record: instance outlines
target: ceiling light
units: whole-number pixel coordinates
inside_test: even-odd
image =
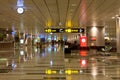
[[[77,5],[75,4],[71,4],[71,6],[75,7]]]
[[[22,0],[17,0],[17,11],[20,15],[21,14],[24,12],[24,1]]]
[[[117,18],[119,15],[116,15]]]
[[[46,24],[47,27],[50,27],[51,25],[51,21],[48,21]]]
[[[18,7],[20,8],[17,8],[17,12],[20,14],[21,14],[25,11],[24,10],[22,7]]]
[[[112,17],[112,19],[115,19],[115,17]]]

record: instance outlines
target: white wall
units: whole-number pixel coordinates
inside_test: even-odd
[[[93,46],[105,46],[105,42],[104,38],[105,28],[102,26],[98,27],[100,26],[96,27],[87,27],[87,31],[86,32],[88,39],[88,46],[92,46],[91,44],[93,43],[94,45]],[[97,39],[93,41],[91,39],[93,37]]]

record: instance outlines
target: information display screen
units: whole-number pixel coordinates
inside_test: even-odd
[[[48,28],[44,29],[45,32],[48,33],[84,33],[84,28]]]

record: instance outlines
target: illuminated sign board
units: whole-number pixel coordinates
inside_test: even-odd
[[[85,36],[80,36],[80,47],[87,47],[87,37]]]
[[[44,29],[45,32],[48,33],[84,33],[84,28],[48,28]]]

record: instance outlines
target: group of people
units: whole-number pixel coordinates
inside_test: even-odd
[[[74,40],[74,43],[71,43],[66,41],[65,44],[66,45],[68,45],[68,48],[75,49],[79,49],[79,45],[76,40],[75,42]]]

